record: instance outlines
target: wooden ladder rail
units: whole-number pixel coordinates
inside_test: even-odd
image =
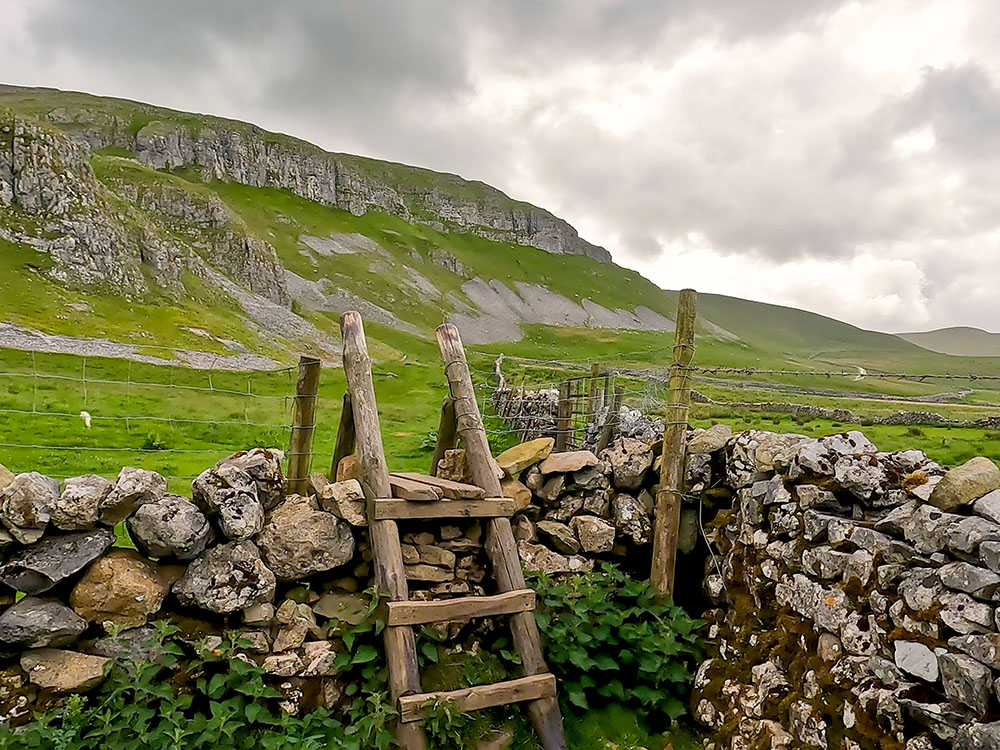
[[[473,483],[485,490],[487,497],[499,497],[503,494],[496,474],[487,436],[484,428],[459,331],[453,324],[445,324],[437,328],[436,334],[455,411],[456,432],[465,449]],[[491,518],[487,525],[486,548],[500,592],[505,593],[527,589],[509,518]],[[533,611],[523,611],[511,614],[511,627],[514,645],[520,657],[527,678],[548,673],[541,646],[541,641]],[[530,700],[528,704],[530,718],[545,750],[568,750],[557,699],[551,695]]]
[[[347,311],[341,317],[344,367],[350,393],[357,453],[365,492],[369,499],[391,497],[389,474],[385,458],[371,372],[371,360],[367,349],[361,316],[357,312]],[[395,520],[379,520],[372,518],[369,522],[376,585],[394,601],[408,601],[408,590],[397,524]],[[395,625],[385,627],[384,642],[389,671],[390,696],[395,707],[404,696],[422,693],[414,632],[410,625]],[[426,734],[418,721],[397,721],[396,738],[403,750],[427,750]]]

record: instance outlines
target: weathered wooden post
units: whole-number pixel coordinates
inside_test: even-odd
[[[330,481],[336,481],[338,466],[343,459],[355,451],[355,430],[351,397],[349,389],[343,394],[342,409],[333,454],[329,476]]]
[[[595,450],[595,454],[600,455],[601,452],[607,448],[617,427],[620,413],[620,409],[624,394],[624,385],[616,385],[614,391],[613,397],[609,396],[609,408],[607,412]]]
[[[388,470],[381,438],[379,419],[370,367],[371,363],[365,340],[361,316],[357,312],[347,311],[341,317],[344,368],[350,390],[357,444],[358,457],[366,493],[371,493],[369,500],[391,498],[391,491]],[[372,517],[369,524],[376,584],[380,590],[387,592],[392,601],[405,601],[409,598],[397,524],[391,520],[376,520]],[[388,656],[390,694],[395,707],[402,696],[421,692],[414,632],[410,626],[387,626],[384,631],[385,648]],[[396,737],[403,750],[425,750],[426,738],[419,722],[401,722],[397,722]]]
[[[288,478],[288,490],[292,493],[303,494],[306,488],[310,465],[313,438],[315,429],[315,415],[321,364],[320,359],[307,355],[301,355],[299,363],[293,419],[289,449]]]
[[[563,452],[567,450],[568,437],[572,424],[571,380],[566,380],[560,383],[557,409],[556,432],[554,448],[555,452]]]
[[[655,501],[651,583],[666,596],[673,595],[679,523],[682,499],[681,490],[684,471],[687,423],[691,396],[691,373],[689,368],[693,360],[697,293],[691,289],[684,289],[680,293],[676,319],[675,342],[670,373],[666,423],[663,442],[660,481]]]
[[[584,421],[585,427],[593,421],[596,425],[597,419],[597,413],[599,406],[598,386],[600,378],[600,365],[594,362],[591,367],[591,373],[589,381],[589,392]]]
[[[430,476],[437,476],[438,465],[447,450],[455,449],[458,440],[454,400],[449,396],[445,396],[442,400],[440,421],[430,468]]]
[[[443,324],[436,332],[450,389],[455,403],[457,429],[464,446],[473,482],[486,491],[488,497],[502,497],[502,492],[476,398],[459,331],[453,324]],[[526,589],[526,584],[509,518],[504,517],[490,518],[487,525],[486,548],[501,593]],[[549,672],[542,652],[539,633],[533,612],[522,612],[511,615],[511,629],[515,648],[520,656],[525,674],[529,676]],[[534,700],[529,703],[529,712],[532,722],[545,750],[567,750],[558,702],[555,697]]]

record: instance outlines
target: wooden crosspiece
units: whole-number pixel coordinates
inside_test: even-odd
[[[509,519],[514,512],[514,502],[502,496],[458,331],[452,324],[439,327],[437,334],[451,394],[442,407],[442,426],[448,417],[455,429],[441,445],[451,447],[457,437],[464,445],[474,484],[465,484],[409,472],[389,473],[384,455],[368,354],[359,313],[346,312],[341,319],[346,371],[352,412],[357,455],[368,502],[369,525],[377,586],[388,593],[388,620],[384,637],[392,698],[398,710],[397,739],[403,750],[426,750],[426,737],[419,720],[434,701],[451,701],[460,710],[469,711],[526,701],[532,722],[545,750],[567,750],[556,694],[556,682],[544,663],[539,634],[534,618],[535,594],[526,585]],[[469,596],[440,601],[410,601],[402,555],[397,519],[487,518],[486,549],[500,593],[493,596]],[[526,673],[521,678],[449,692],[422,692],[413,627],[434,622],[501,615],[510,617],[514,645]]]

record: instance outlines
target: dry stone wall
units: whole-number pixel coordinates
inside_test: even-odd
[[[284,697],[281,707],[290,713],[318,706],[340,709],[345,687],[333,662],[346,649],[341,636],[365,616],[372,570],[361,486],[355,477],[332,483],[320,474],[310,476],[308,495],[287,494],[278,450],[255,449],[237,453],[202,473],[192,484],[191,499],[167,492],[167,480],[154,472],[125,467],[114,482],[92,474],[60,482],[33,471],[16,475],[0,467],[0,719],[20,720],[69,694],[98,687],[115,661],[153,660],[160,647],[155,622],[167,620],[179,628],[178,638],[190,653],[234,636],[249,644],[240,656],[260,665]],[[416,523],[403,527],[403,550],[413,598],[421,600],[484,592],[485,567],[481,523],[467,521],[444,526]],[[475,628],[467,621],[440,623],[439,636],[454,639]]]
[[[714,604],[706,614],[711,655],[697,672],[692,705],[696,718],[711,731],[709,748],[822,748],[856,750],[878,747],[911,750],[1000,748],[1000,637],[997,619],[1000,587],[1000,471],[990,459],[980,457],[947,471],[916,450],[882,453],[858,431],[818,439],[753,431],[735,436],[714,450],[689,454],[688,467],[724,503],[720,490],[731,493],[733,507],[719,511],[709,529],[718,556],[707,561],[706,591]]]

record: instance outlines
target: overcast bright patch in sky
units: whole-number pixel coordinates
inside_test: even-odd
[[[824,0],[567,0],[340,2],[69,0],[0,0],[0,82],[81,90],[237,118],[305,138],[326,148],[406,162],[482,180],[566,218],[586,237],[667,289],[683,286],[810,309],[873,329],[906,330],[965,324],[1000,330],[1000,15],[992,0],[882,0],[867,2]]]

